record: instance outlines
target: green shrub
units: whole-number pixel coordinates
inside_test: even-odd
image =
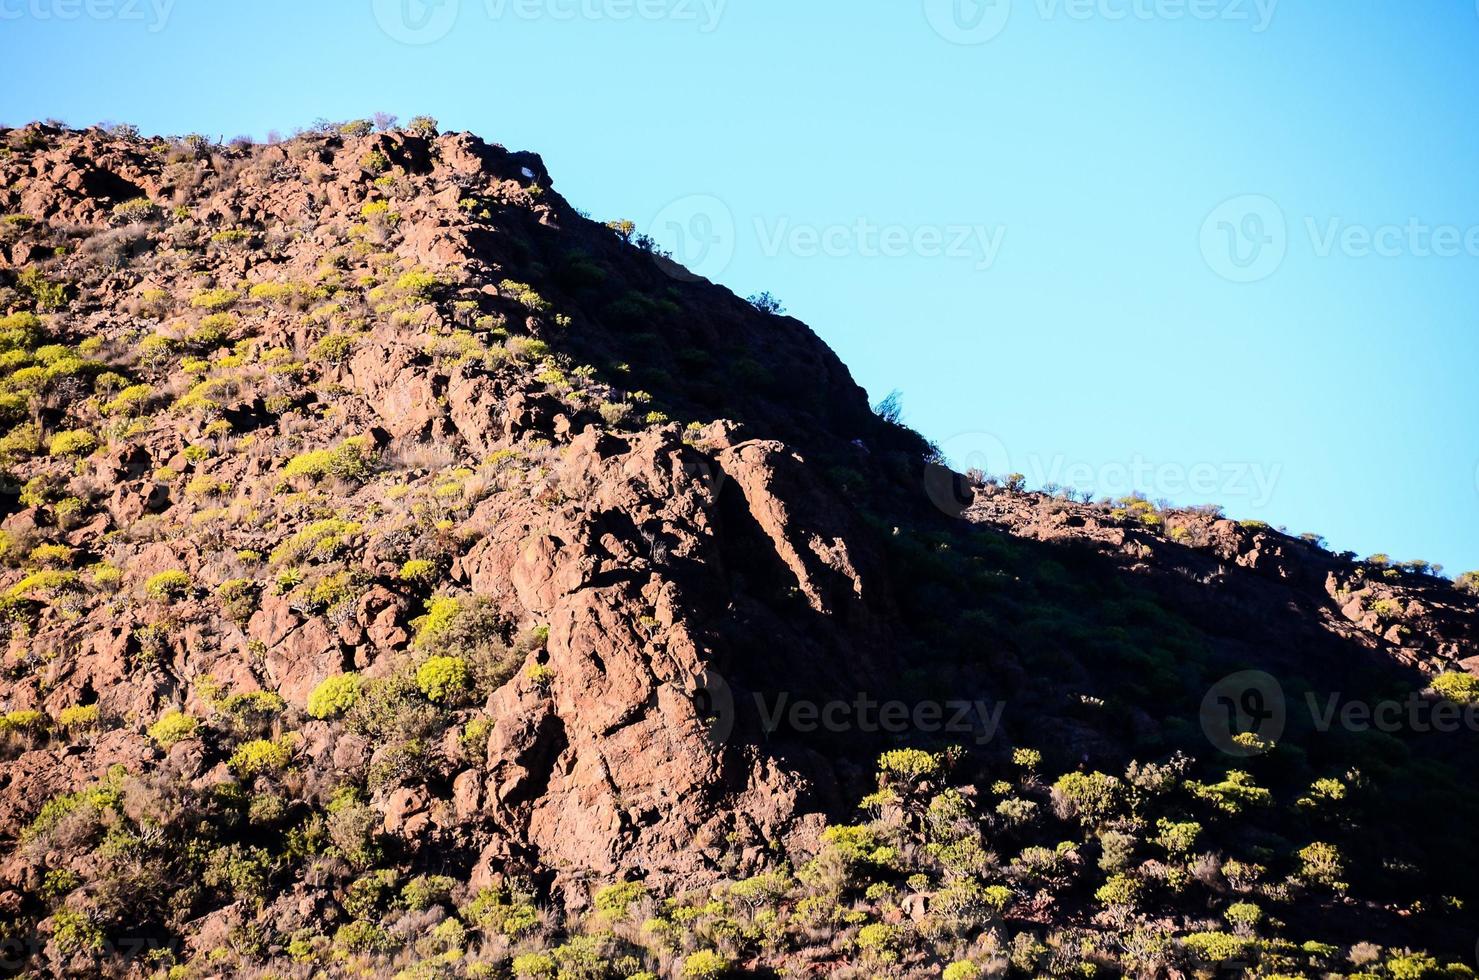
[[[1136,879],[1126,874],[1115,874],[1110,877],[1105,884],[1097,889],[1095,893],[1096,900],[1105,906],[1135,906],[1141,889],[1141,883]]]
[[[363,683],[362,679],[357,673],[347,673],[327,678],[319,684],[309,696],[307,703],[308,712],[313,718],[322,719],[338,717],[358,703],[362,695]]]
[[[1459,704],[1479,704],[1479,679],[1470,674],[1459,672],[1446,672],[1436,676],[1431,683],[1431,689],[1444,699]]]
[[[57,716],[57,723],[62,727],[68,729],[80,729],[94,727],[100,719],[100,710],[97,704],[79,705],[66,708],[60,711]]]
[[[1219,932],[1200,932],[1187,935],[1181,939],[1183,946],[1204,960],[1214,963],[1246,960],[1254,944],[1252,940]]]
[[[101,928],[83,913],[72,909],[62,909],[52,917],[53,929],[52,938],[58,950],[65,956],[74,956],[80,954],[95,954],[102,951],[105,945],[105,936]]]
[[[1060,777],[1053,787],[1054,802],[1065,816],[1077,818],[1085,827],[1098,825],[1110,817],[1118,804],[1122,784],[1117,777],[1098,772],[1083,773],[1073,772]]]
[[[434,562],[423,559],[412,559],[405,562],[401,567],[398,574],[401,580],[424,585],[430,583],[436,578],[437,568]]]
[[[415,911],[423,911],[434,906],[447,904],[458,882],[451,877],[435,875],[423,875],[412,879],[402,890],[402,900],[408,909]]]
[[[228,767],[241,778],[247,778],[259,774],[279,771],[286,768],[292,757],[292,746],[287,740],[277,741],[258,739],[241,744],[233,753],[228,762]]]
[[[49,727],[49,722],[46,716],[39,711],[31,710],[19,710],[10,712],[0,717],[0,734],[19,734],[34,735],[42,733]]]
[[[395,896],[396,872],[390,869],[379,869],[360,876],[347,887],[343,903],[344,911],[354,918],[371,921],[379,918],[381,914],[389,908]]]
[[[208,886],[217,889],[233,900],[260,899],[266,895],[272,859],[265,849],[258,847],[244,847],[238,843],[212,849],[208,857],[200,879]]]
[[[1307,882],[1328,887],[1337,892],[1344,892],[1348,887],[1340,878],[1344,871],[1345,861],[1338,847],[1327,842],[1315,842],[1301,849],[1298,853],[1301,864],[1300,876]]]
[[[227,341],[229,334],[238,327],[239,321],[235,314],[221,312],[210,314],[202,318],[194,330],[190,332],[186,338],[187,343],[198,350],[207,351],[223,345]],[[210,367],[206,363],[202,370]]]
[[[50,441],[49,452],[51,456],[61,456],[82,457],[92,454],[99,446],[99,438],[85,430],[68,430],[56,434]]]
[[[941,757],[916,749],[901,749],[885,752],[879,757],[878,764],[879,776],[884,780],[911,784],[924,780],[938,778],[943,769],[943,761]]]
[[[0,317],[0,353],[15,351],[29,351],[35,347],[43,333],[41,321],[35,314],[27,312],[19,312]]]
[[[468,690],[469,674],[466,661],[459,657],[433,656],[421,664],[416,671],[416,683],[419,690],[431,701],[438,704],[457,699]]]
[[[171,710],[162,715],[148,730],[148,735],[162,747],[167,749],[180,742],[195,736],[199,727],[199,721],[190,715],[178,710]]]
[[[268,720],[282,713],[286,708],[286,703],[280,695],[267,691],[258,690],[232,694],[215,702],[218,709],[235,720],[247,722]]]
[[[1173,855],[1181,855],[1191,850],[1202,830],[1201,824],[1193,821],[1185,822],[1176,822],[1161,818],[1156,825],[1158,833],[1155,841]]]
[[[499,285],[500,292],[514,299],[532,312],[537,313],[547,312],[550,308],[550,304],[528,284],[511,280],[503,280]]]
[[[223,310],[235,305],[240,300],[240,295],[237,291],[221,288],[202,291],[191,298],[191,307],[214,311]]]
[[[373,457],[370,438],[359,435],[346,440],[333,450],[314,450],[296,456],[289,461],[282,474],[284,484],[299,478],[318,480],[331,476],[342,480],[358,482],[368,478]]]
[[[37,546],[30,551],[29,560],[34,564],[45,567],[60,568],[71,566],[73,559],[73,549],[65,545],[57,544],[43,544]]]
[[[711,950],[699,950],[689,955],[684,961],[681,974],[684,980],[717,980],[727,974],[731,968],[729,962],[720,954]]]
[[[158,601],[174,601],[187,595],[192,587],[192,579],[186,572],[178,570],[167,570],[151,576],[145,584],[145,592],[149,597]]]
[[[399,277],[395,285],[397,291],[411,298],[418,299],[428,299],[434,291],[442,285],[441,280],[435,275],[426,271],[417,269],[405,273]]]
[[[411,118],[403,130],[408,134],[425,138],[434,138],[438,135],[439,123],[435,118],[428,115],[418,115]]]
[[[968,960],[960,960],[952,963],[945,967],[941,974],[942,980],[979,980],[983,973],[976,964]]]
[[[382,954],[392,951],[396,945],[394,940],[381,926],[365,921],[357,920],[340,927],[334,935],[333,944],[335,949],[347,954]]]
[[[1249,902],[1236,902],[1229,906],[1223,915],[1230,924],[1247,928],[1255,926],[1263,917],[1263,912],[1257,905]]]
[[[387,172],[391,166],[391,162],[386,154],[376,147],[368,152],[359,160],[359,164],[362,169],[372,174],[379,175]]]
[[[102,411],[108,415],[123,415],[128,416],[142,414],[154,392],[153,387],[145,383],[125,387],[111,400],[102,406]]]
[[[647,889],[639,882],[627,882],[609,885],[597,891],[593,899],[595,908],[600,915],[612,921],[619,921],[626,918],[632,905],[647,895]]]
[[[153,220],[160,214],[160,209],[151,201],[143,196],[122,202],[114,206],[112,210],[113,216],[123,222],[130,223],[143,222]]]
[[[1236,815],[1251,806],[1269,806],[1272,801],[1271,791],[1256,785],[1251,775],[1245,771],[1233,770],[1228,772],[1224,780],[1215,784],[1206,784],[1194,781],[1187,782],[1186,787],[1194,796],[1211,803],[1223,812]]]
[[[556,975],[556,965],[552,955],[542,952],[520,954],[514,957],[511,966],[514,976],[520,980],[552,980]]]
[[[38,267],[28,267],[19,274],[16,281],[21,290],[30,296],[36,309],[45,312],[60,310],[67,305],[66,285],[48,280]]]
[[[352,353],[357,343],[356,337],[350,334],[340,333],[331,333],[326,335],[317,342],[312,349],[311,355],[315,360],[336,364],[346,362]]]

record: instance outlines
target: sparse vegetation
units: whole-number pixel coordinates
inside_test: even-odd
[[[10,489],[0,536],[0,761],[8,765],[0,946],[24,951],[23,975],[530,977],[570,980],[705,978],[785,971],[844,977],[1319,976],[1386,979],[1472,976],[1451,951],[1410,949],[1460,931],[1475,902],[1471,733],[1336,730],[1315,735],[1293,711],[1279,736],[1236,731],[1237,762],[1210,747],[1203,697],[1234,670],[1275,669],[1289,705],[1405,697],[1404,708],[1448,719],[1479,702],[1479,680],[1461,668],[1479,572],[1445,582],[1434,563],[1325,553],[1321,539],[1136,496],[1093,501],[1018,474],[967,473],[957,486],[985,520],[942,520],[921,502],[920,469],[942,458],[905,425],[897,395],[869,416],[843,370],[795,324],[767,321],[703,285],[668,279],[624,245],[657,250],[630,222],[587,223],[523,172],[525,157],[437,136],[434,119],[325,122],[273,146],[33,128],[0,133],[0,169],[40,218],[0,216],[4,256],[29,256],[0,280],[0,482]],[[55,196],[33,156],[116,139],[109,171],[158,198]],[[757,712],[751,694],[777,691],[822,713]],[[886,693],[887,715],[836,717],[859,693]],[[767,316],[785,311],[763,293],[751,300]]]

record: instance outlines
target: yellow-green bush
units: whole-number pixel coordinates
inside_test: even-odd
[[[194,295],[191,300],[192,307],[214,311],[227,309],[236,304],[240,298],[240,294],[232,289],[217,288],[203,291]]]
[[[436,566],[434,562],[423,559],[412,559],[405,562],[399,570],[399,579],[419,584],[428,584],[436,578]]]
[[[416,670],[416,683],[419,690],[431,701],[438,704],[457,699],[468,690],[470,678],[466,661],[459,657],[433,656],[421,664]]]
[[[263,739],[256,739],[242,744],[233,753],[228,762],[229,768],[241,778],[247,778],[256,775],[284,770],[291,761],[293,749],[289,740],[274,741]]]
[[[1459,672],[1446,672],[1436,676],[1431,683],[1431,687],[1434,692],[1445,699],[1460,704],[1472,704],[1479,703],[1479,679],[1470,674]]]
[[[137,384],[122,389],[114,398],[103,405],[101,410],[108,415],[137,415],[143,412],[153,394],[153,387],[147,384]]]
[[[151,221],[159,215],[160,209],[146,197],[138,197],[119,203],[112,208],[112,215],[119,220],[128,223]]]
[[[282,473],[283,484],[302,478],[316,481],[330,476],[347,481],[362,481],[368,477],[373,459],[372,444],[368,437],[361,436],[348,439],[332,450],[314,450],[294,456],[285,467]]]
[[[725,976],[731,969],[730,963],[720,954],[712,950],[699,950],[687,956],[683,963],[682,976],[685,980],[716,980]]]
[[[72,565],[73,549],[65,545],[49,543],[38,545],[33,548],[29,556],[30,561],[39,566],[53,568],[63,568]]]
[[[56,719],[59,726],[73,730],[94,727],[100,719],[100,710],[97,704],[77,705],[66,708],[59,712]]]
[[[0,734],[39,734],[45,731],[49,726],[49,720],[42,712],[34,710],[20,710],[10,712],[0,717]]]
[[[337,364],[348,360],[357,343],[357,338],[350,334],[336,332],[325,335],[312,348],[311,355],[314,360]]]
[[[520,980],[552,980],[556,975],[556,965],[552,956],[543,952],[521,954],[513,958],[511,966],[514,976]]]
[[[308,712],[313,718],[324,719],[338,717],[358,703],[362,695],[363,679],[357,674],[352,672],[327,678],[318,684],[309,696],[307,703]]]
[[[197,718],[178,710],[171,710],[162,715],[148,730],[149,736],[162,747],[167,749],[180,742],[195,736],[200,725]]]
[[[597,891],[593,896],[594,906],[599,914],[611,921],[620,921],[626,918],[629,913],[631,906],[647,895],[647,888],[641,882],[626,882],[609,885]]]
[[[180,570],[167,570],[151,576],[145,584],[145,592],[150,598],[160,601],[171,601],[184,597],[192,588],[192,581],[188,573]]]
[[[68,430],[56,434],[51,440],[49,446],[49,455],[79,457],[90,455],[98,448],[99,441],[95,435],[85,430]]]

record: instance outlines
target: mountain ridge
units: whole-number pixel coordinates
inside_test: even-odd
[[[542,160],[421,122],[402,131],[355,124],[264,147],[33,126],[0,133],[6,426],[0,449],[17,493],[3,495],[7,753],[0,771],[0,903],[14,918],[21,969],[55,972],[402,970],[406,975],[717,976],[725,970],[937,975],[943,970],[1182,975],[1237,961],[1262,975],[1408,970],[1408,944],[1464,953],[1464,823],[1479,807],[1459,773],[1474,734],[1397,731],[1378,744],[1298,717],[1308,692],[1456,707],[1475,691],[1479,599],[1434,576],[1350,560],[1269,528],[1137,499],[1090,505],[945,468],[925,439],[874,412],[842,362],[806,327],[678,270],[623,228],[587,220],[557,194]],[[1002,704],[994,739],[957,749],[959,731],[807,731],[758,709],[779,694],[796,703]],[[1275,679],[1257,692],[1293,706],[1280,737],[1209,731],[1203,696],[1250,670]],[[1372,819],[1409,788],[1428,794],[1389,828]],[[114,954],[130,934],[157,951],[149,962]],[[1121,933],[1160,937],[1128,950]]]

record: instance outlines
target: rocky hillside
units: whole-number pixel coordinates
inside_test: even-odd
[[[520,977],[921,976],[1468,976],[1475,943],[1479,597],[1418,565],[1356,560],[1269,528],[1135,500],[1089,503],[943,467],[922,438],[873,411],[843,364],[805,327],[686,274],[622,222],[595,222],[559,197],[541,160],[418,120],[401,130],[349,124],[266,146],[38,126],[0,133],[0,968],[21,975]]]

